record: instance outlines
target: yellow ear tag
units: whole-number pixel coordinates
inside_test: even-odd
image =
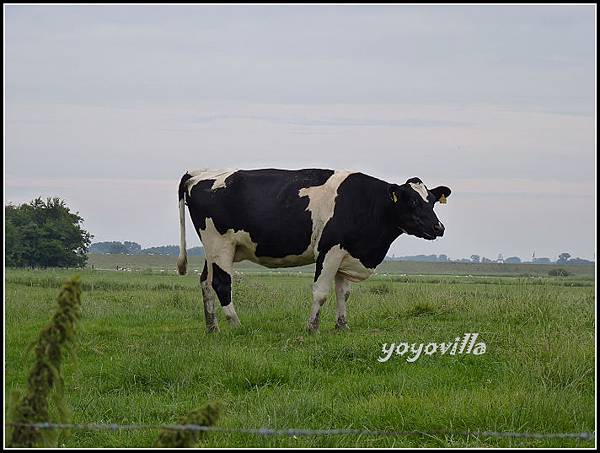
[[[395,192],[392,192],[392,200],[395,202],[393,203],[397,203],[398,200]]]
[[[442,204],[446,204],[447,202],[447,201],[446,197],[442,194],[438,201]]]

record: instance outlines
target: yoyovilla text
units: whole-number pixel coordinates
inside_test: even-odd
[[[378,362],[387,362],[393,354],[403,357],[406,356],[406,361],[411,363],[416,361],[423,355],[432,355],[436,353],[443,355],[447,354],[449,355],[466,354],[481,355],[486,352],[486,346],[485,342],[477,342],[478,333],[465,333],[463,337],[458,336],[452,341],[444,343],[411,343],[406,342],[386,344],[385,342],[382,346],[382,356],[378,358]]]

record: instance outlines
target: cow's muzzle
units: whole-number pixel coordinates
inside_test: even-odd
[[[436,237],[440,237],[443,236],[445,230],[444,226],[441,222],[437,222],[439,223],[433,226],[433,228],[434,232]]]

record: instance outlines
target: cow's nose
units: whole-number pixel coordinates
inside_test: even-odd
[[[445,229],[442,223],[440,222],[437,223],[439,224],[434,225],[434,230],[437,235],[443,235]]]

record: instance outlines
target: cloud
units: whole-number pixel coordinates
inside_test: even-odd
[[[322,119],[316,118],[282,117],[251,115],[231,114],[226,115],[199,117],[193,118],[190,122],[206,123],[220,121],[225,121],[235,119],[263,121],[276,124],[282,124],[306,126],[311,127],[375,127],[426,128],[469,126],[469,123],[457,121],[444,121],[427,119],[409,118],[401,120],[381,119],[372,119],[334,118]]]

